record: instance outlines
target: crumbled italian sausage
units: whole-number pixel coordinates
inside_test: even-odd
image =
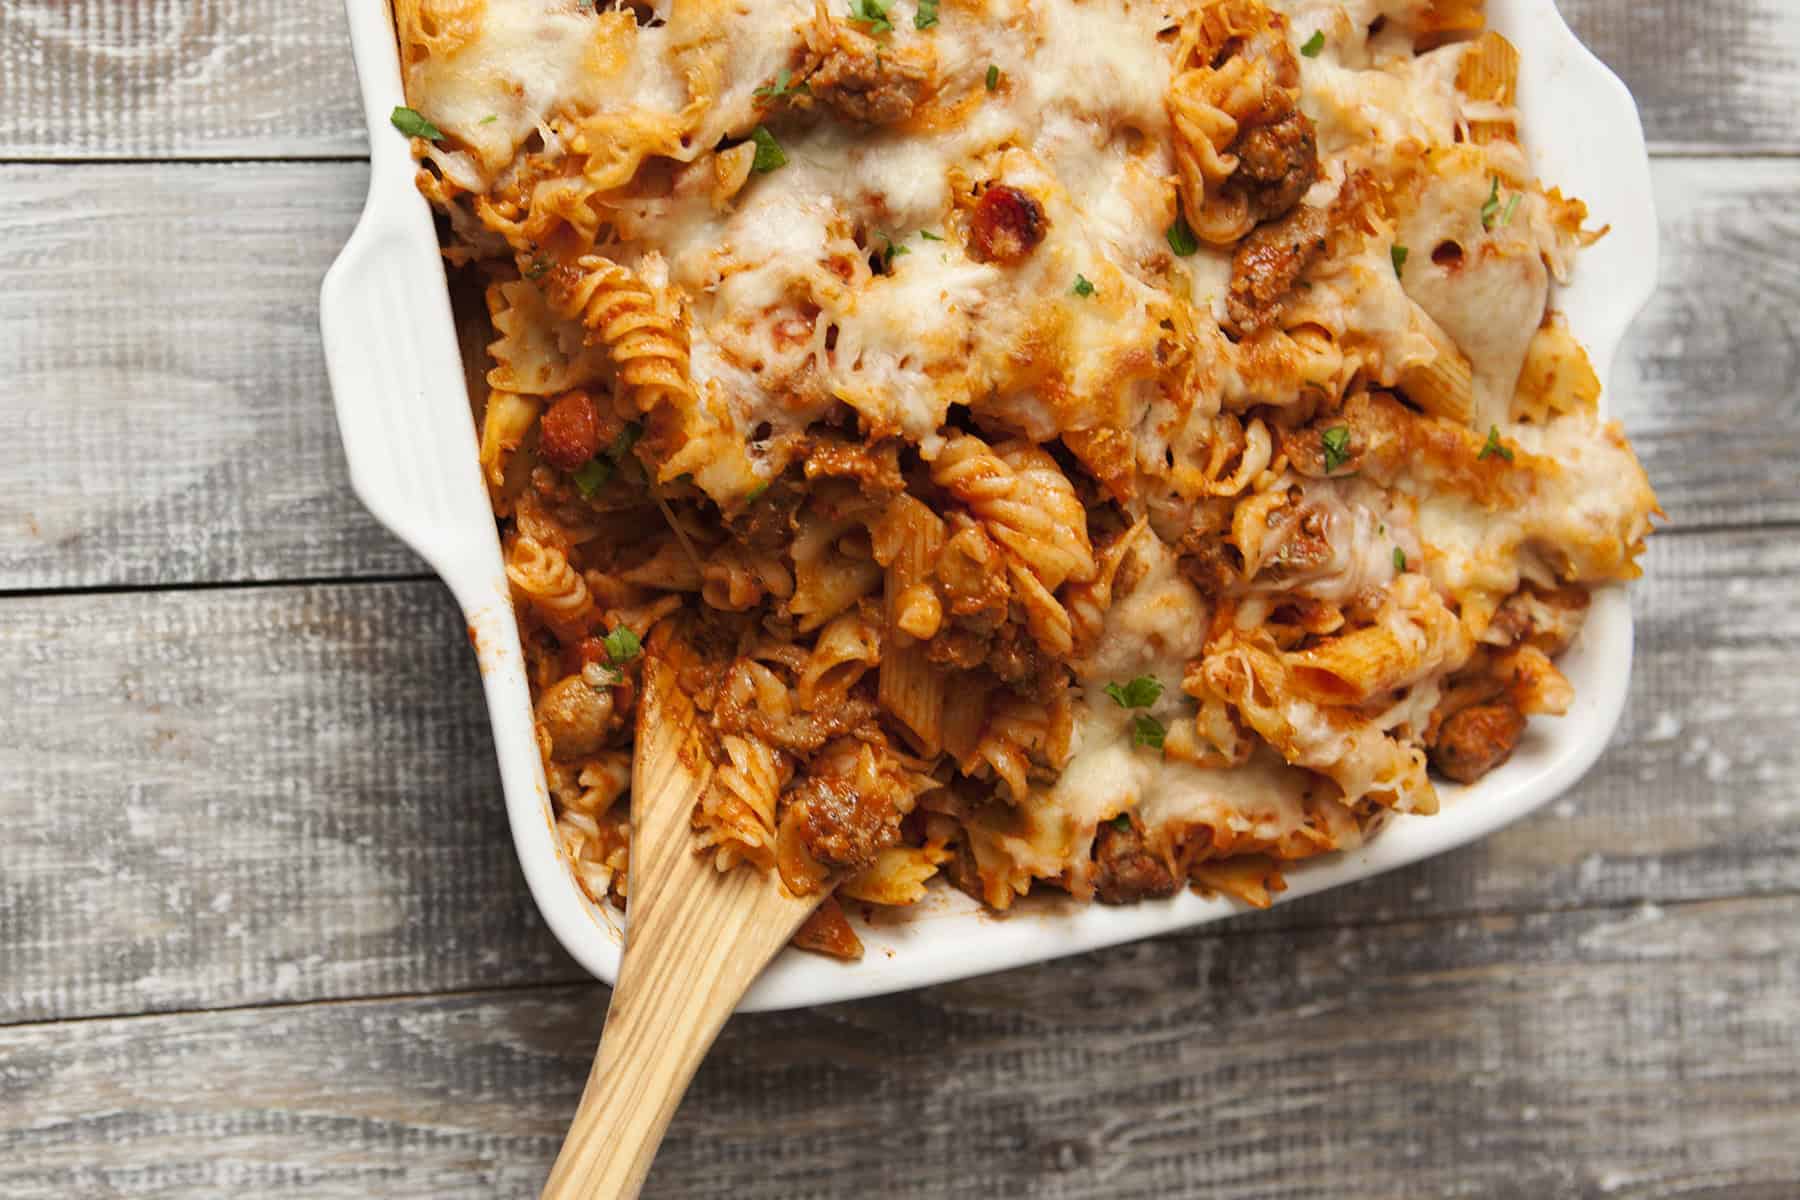
[[[1261,225],[1241,240],[1233,256],[1232,271],[1227,300],[1227,311],[1232,333],[1245,337],[1274,323],[1304,272],[1312,266],[1327,248],[1327,211],[1303,204],[1279,220]]]
[[[1105,822],[1098,829],[1095,845],[1096,880],[1096,897],[1106,904],[1128,904],[1147,898],[1165,898],[1179,890],[1180,884],[1165,864],[1150,852],[1141,833],[1122,822]]]
[[[1311,120],[1296,109],[1266,123],[1253,125],[1240,134],[1229,151],[1238,157],[1238,166],[1226,186],[1227,192],[1239,192],[1249,202],[1252,217],[1260,222],[1276,218],[1289,212],[1318,178],[1319,169],[1316,136]]]
[[[1472,783],[1503,763],[1510,757],[1525,727],[1526,719],[1512,702],[1503,699],[1492,703],[1480,704],[1463,709],[1444,721],[1429,751],[1430,764],[1440,773],[1457,782]]]
[[[804,81],[812,97],[847,119],[873,125],[889,125],[910,119],[930,93],[933,68],[931,56],[915,47],[884,47],[873,38],[836,22],[818,67]]]

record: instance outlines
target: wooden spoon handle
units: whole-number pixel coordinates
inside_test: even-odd
[[[769,875],[744,866],[722,873],[694,850],[689,816],[711,770],[695,734],[695,712],[666,664],[654,659],[645,664],[634,770],[630,908],[625,950],[599,1048],[573,1122],[542,1195],[548,1200],[610,1200],[637,1195],[665,1130],[705,1053],[749,985],[825,895],[795,898]]]
[[[773,881],[752,870],[742,868],[686,892],[662,893],[645,916],[674,928],[650,931],[634,924],[629,935],[633,941],[650,932],[671,947],[689,938],[706,938],[705,954],[664,955],[658,962],[629,954],[611,1001],[601,1042],[575,1117],[543,1195],[550,1200],[637,1196],[666,1128],[698,1066],[753,976],[795,928],[750,928],[730,910],[760,912],[743,892],[773,889]],[[734,925],[742,937],[730,936]]]

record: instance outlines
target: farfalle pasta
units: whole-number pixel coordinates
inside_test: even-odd
[[[1621,430],[1598,419],[1599,379],[1555,311],[1556,287],[1603,228],[1531,171],[1516,107],[1519,57],[1472,0],[877,0],[404,0],[396,8],[421,189],[441,214],[447,262],[484,295],[491,328],[478,440],[525,645],[547,782],[570,867],[595,901],[629,894],[630,751],[642,654],[665,657],[699,710],[714,762],[694,815],[695,847],[723,870],[763,870],[792,891],[904,906],[947,884],[1002,910],[1038,888],[1120,904],[1196,886],[1266,905],[1290,863],[1360,845],[1391,812],[1434,813],[1443,779],[1470,783],[1504,762],[1534,717],[1565,711],[1572,695],[1554,660],[1578,634],[1591,588],[1633,576],[1657,503]],[[854,955],[854,931],[830,906],[801,944]]]

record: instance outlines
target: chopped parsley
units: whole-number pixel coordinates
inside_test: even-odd
[[[1485,442],[1477,457],[1479,462],[1493,456],[1497,456],[1510,463],[1514,461],[1514,452],[1502,444],[1497,426],[1491,426]]]
[[[1396,276],[1400,276],[1409,253],[1408,248],[1402,245],[1396,244],[1391,247],[1390,256]]]
[[[787,157],[771,132],[764,125],[759,125],[752,131],[751,138],[756,147],[751,169],[759,173],[771,172],[785,165],[788,161]]]
[[[869,34],[876,36],[893,31],[894,26],[888,15],[892,0],[851,0],[849,14],[852,21],[867,25]]]
[[[945,241],[943,237],[930,231],[921,230],[919,235],[922,239],[937,242]]]
[[[605,448],[586,464],[571,474],[571,478],[584,497],[590,498],[613,477],[616,469],[624,460],[643,433],[643,427],[635,422],[626,424],[611,446]]]
[[[808,84],[803,81],[794,85],[792,72],[787,67],[778,71],[774,83],[754,90],[752,94],[756,97],[770,100],[786,99],[796,94],[811,92]]]
[[[1500,209],[1499,188],[1500,182],[1497,176],[1493,176],[1489,195],[1482,205],[1480,211],[1481,224],[1485,230],[1493,230],[1495,219]]]
[[[1325,37],[1322,30],[1316,30],[1313,34],[1302,46],[1300,51],[1303,56],[1313,59],[1319,55],[1325,44]]]
[[[442,131],[418,112],[410,107],[396,106],[390,114],[390,120],[394,127],[410,137],[421,137],[435,142],[444,139]]]
[[[875,252],[875,257],[883,273],[891,273],[893,259],[898,256],[910,253],[910,249],[902,242],[896,242],[894,238],[885,232],[877,230],[874,235],[886,243],[885,247]]]
[[[1327,473],[1334,472],[1350,459],[1350,430],[1345,426],[1338,426],[1323,431],[1321,438],[1324,465]]]
[[[1146,714],[1140,714],[1134,717],[1132,729],[1132,741],[1134,746],[1146,746],[1160,750],[1164,746],[1166,730],[1160,721]]]
[[[478,123],[482,125],[492,124],[498,120],[498,114],[489,114],[481,119]]]
[[[1395,547],[1393,553],[1393,561],[1396,572],[1401,573],[1405,572],[1407,568],[1407,557],[1404,550],[1399,547]]]
[[[547,254],[540,252],[527,267],[523,273],[526,278],[533,280],[539,279],[551,269],[552,262]]]
[[[1152,706],[1162,694],[1163,686],[1154,676],[1143,675],[1133,678],[1124,684],[1110,683],[1103,688],[1104,692],[1123,708],[1146,708]]]
[[[643,435],[644,429],[640,423],[630,421],[624,427],[612,445],[607,451],[608,455],[616,461],[621,459],[630,452]]]
[[[596,456],[572,474],[571,478],[584,497],[591,498],[610,480],[614,472],[614,464],[603,457]]]
[[[1072,290],[1075,295],[1083,297],[1091,297],[1095,292],[1095,287],[1086,277],[1078,273]]]
[[[919,30],[924,30],[938,24],[939,20],[939,0],[918,0],[918,6],[914,18],[914,27]]]
[[[987,69],[985,77],[986,91],[993,92],[997,90],[1000,79],[1000,71],[997,65],[990,64]]]
[[[1185,257],[1196,253],[1198,249],[1198,239],[1186,220],[1184,214],[1178,213],[1174,221],[1166,230],[1166,239],[1172,251],[1178,256]]]
[[[620,625],[604,636],[603,642],[610,664],[616,666],[638,656],[641,651],[641,642],[637,635],[627,626]]]
[[[1130,833],[1133,827],[1128,813],[1122,812],[1110,819],[1109,823],[1113,828],[1122,833]]]

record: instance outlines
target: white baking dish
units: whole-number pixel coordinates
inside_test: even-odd
[[[389,125],[389,112],[404,101],[389,6],[376,0],[348,0],[349,21],[372,150],[371,186],[362,219],[322,285],[321,327],[352,484],[369,509],[441,574],[465,612],[479,658],[514,840],[529,887],[551,930],[583,967],[610,983],[617,975],[622,937],[615,913],[590,905],[561,859],[531,726],[528,692],[495,527],[476,464],[476,440],[431,213],[415,188],[407,140]],[[1647,154],[1636,108],[1624,85],[1577,41],[1549,0],[1490,0],[1491,23],[1520,47],[1524,133],[1541,176],[1583,200],[1611,233],[1581,257],[1573,283],[1553,298],[1607,381],[1627,326],[1651,295],[1657,273],[1657,235]],[[745,998],[744,1010],[774,1009],[863,997],[1002,969],[1198,925],[1244,911],[1235,902],[1192,894],[1121,908],[1034,899],[1001,918],[946,887],[915,908],[857,928],[868,950],[862,962],[846,964],[790,950],[779,956]],[[1536,718],[1512,760],[1471,788],[1442,784],[1443,810],[1435,816],[1395,818],[1365,849],[1293,867],[1284,901],[1348,883],[1469,843],[1539,808],[1580,778],[1602,751],[1624,707],[1631,658],[1632,623],[1625,595],[1617,588],[1598,593],[1586,629],[1561,664],[1577,692],[1573,710],[1563,719]]]

